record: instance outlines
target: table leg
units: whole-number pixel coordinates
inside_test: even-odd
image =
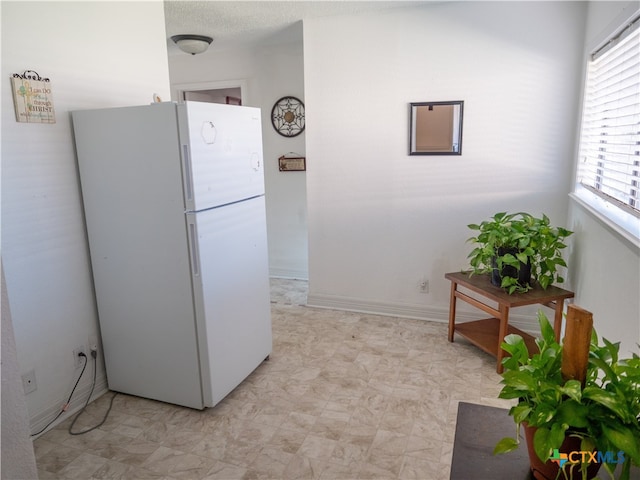
[[[451,283],[450,304],[449,317],[448,338],[449,342],[453,342],[454,340],[455,323],[456,305],[456,301],[457,299],[455,294],[457,289],[457,283],[453,281]]]
[[[502,358],[503,359],[505,352],[502,348],[501,345],[504,340],[504,338],[507,334],[508,328],[509,307],[505,305],[499,305],[500,316],[499,321],[500,321],[499,328],[498,342],[497,351],[497,368],[496,370],[499,375],[503,372]]]

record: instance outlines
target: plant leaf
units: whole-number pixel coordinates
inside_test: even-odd
[[[555,343],[555,334],[553,328],[550,323],[548,319],[542,310],[538,310],[538,320],[540,325],[541,331],[541,335],[545,342],[545,343],[550,344]]]
[[[551,451],[550,436],[550,430],[543,427],[539,427],[536,431],[534,435],[534,449],[536,454],[540,460],[544,463],[549,459]]]
[[[530,406],[525,404],[526,405],[519,405],[512,407],[509,413],[514,419],[515,423],[521,423],[527,419],[531,410],[532,410]]]
[[[603,425],[602,430],[605,437],[614,445],[632,459],[635,464],[640,464],[640,437],[638,437],[638,431],[634,432],[623,425],[617,425],[615,427]]]
[[[549,445],[549,452],[555,448],[559,448],[562,444],[565,438],[565,433],[569,426],[565,423],[558,423],[556,422],[552,424],[548,439]]]
[[[581,382],[577,380],[568,380],[563,387],[559,388],[560,392],[568,396],[576,402],[580,404],[582,393],[582,389]]]
[[[510,361],[505,358],[503,362],[507,368],[512,369],[517,368],[518,364],[525,364],[529,358],[529,352],[525,342],[521,336],[516,334],[510,334],[505,337],[501,347],[504,350],[511,356]]]
[[[514,389],[526,391],[534,391],[536,388],[536,384],[530,372],[523,370],[513,370],[511,371],[507,371],[503,373],[503,383]]]
[[[509,437],[505,437],[498,442],[494,448],[493,453],[494,455],[507,453],[514,450],[518,448],[519,444],[517,440],[513,438]]]
[[[559,406],[557,413],[557,421],[568,426],[579,428],[584,428],[588,427],[590,423],[589,414],[589,410],[587,406],[576,401],[570,400],[571,401],[566,401]]]
[[[618,362],[618,355],[620,344],[620,342],[613,343],[611,342],[607,339],[603,337],[603,341],[610,355],[612,363],[614,363],[614,364]]]
[[[585,387],[582,394],[583,398],[588,398],[598,403],[611,411],[620,419],[625,422],[630,421],[628,412],[625,408],[625,400],[620,398],[613,392],[596,387]]]

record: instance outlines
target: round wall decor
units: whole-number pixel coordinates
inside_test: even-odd
[[[271,117],[272,124],[275,130],[281,135],[287,137],[295,137],[303,132],[305,128],[305,108],[302,101],[295,97],[290,96],[286,96],[279,99],[272,108]]]

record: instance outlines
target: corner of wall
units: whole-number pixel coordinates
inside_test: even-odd
[[[28,427],[28,414],[18,367],[14,334],[3,269],[2,268],[1,285],[2,291],[1,336],[2,376],[1,387],[2,391],[1,400],[1,439],[2,445],[1,454],[2,478],[38,478],[35,457]]]

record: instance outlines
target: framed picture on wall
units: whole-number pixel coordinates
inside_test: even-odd
[[[433,102],[418,102],[410,104],[410,144],[409,155],[461,155],[462,137],[463,101],[437,101]]]
[[[11,78],[11,82],[15,113],[17,122],[32,123],[45,123],[52,124],[56,123],[51,84],[49,78],[43,78],[35,71],[28,70],[21,74],[13,74]]]

